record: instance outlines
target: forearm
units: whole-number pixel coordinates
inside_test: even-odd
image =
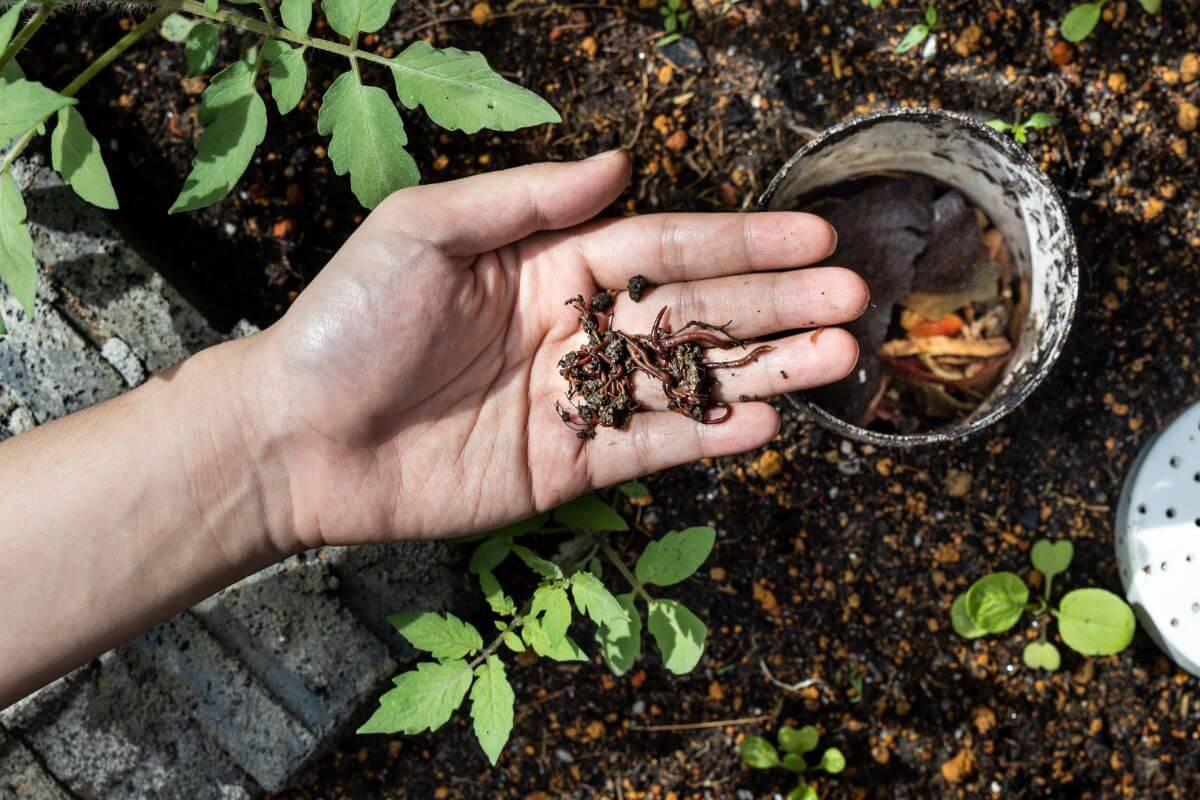
[[[0,506],[0,707],[236,580],[297,550],[285,519],[276,519],[267,495],[277,491],[275,473],[264,466],[271,462],[270,443],[257,437],[238,394],[249,340],[214,347],[120,397],[0,444],[0,472],[5,484]]]

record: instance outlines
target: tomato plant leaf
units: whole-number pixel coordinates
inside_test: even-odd
[[[1071,42],[1079,42],[1089,36],[1100,20],[1103,2],[1085,3],[1073,8],[1063,20],[1060,31],[1064,39]]]
[[[492,571],[504,561],[512,549],[512,540],[506,535],[495,535],[482,542],[473,552],[468,563],[469,572],[478,573],[485,570]]]
[[[1035,569],[1041,572],[1048,583],[1068,568],[1073,557],[1073,544],[1069,541],[1061,541],[1055,542],[1045,539],[1040,539],[1034,544],[1031,550],[1031,561]]]
[[[894,51],[898,54],[903,54],[913,49],[927,38],[929,31],[929,27],[923,24],[919,24],[911,28],[896,47]]]
[[[417,184],[420,178],[415,161],[404,148],[407,138],[398,110],[382,88],[364,86],[354,72],[346,72],[337,78],[325,93],[318,117],[318,133],[331,136],[328,154],[337,175],[351,174],[351,189],[364,207],[373,208],[395,190]]]
[[[586,494],[553,510],[554,516],[559,523],[581,530],[599,532],[617,532],[629,530],[627,523],[614,509],[594,494]]]
[[[696,667],[703,653],[707,630],[703,622],[682,604],[673,600],[653,599],[649,602],[647,627],[663,656],[663,666],[674,674],[686,674]]]
[[[830,774],[836,774],[840,773],[844,770],[846,765],[845,756],[839,748],[831,747],[824,751],[816,768],[821,769]]]
[[[0,149],[15,138],[38,126],[47,117],[63,107],[76,104],[77,100],[62,95],[38,82],[20,79],[0,84],[0,108],[4,109],[0,117]]]
[[[197,20],[178,13],[173,13],[164,19],[160,26],[160,34],[168,41],[178,44],[184,43],[192,29],[198,24]]]
[[[981,629],[989,633],[999,633],[1007,630],[1017,623],[1028,601],[1028,589],[1020,577],[1010,572],[998,572],[986,576],[975,582],[968,590],[966,597],[966,612],[970,619]]]
[[[642,621],[635,604],[634,593],[626,593],[615,596],[618,602],[626,613],[626,620],[613,619],[597,627],[596,639],[601,648],[601,655],[613,674],[619,676],[625,674],[637,660],[641,651]]]
[[[565,588],[560,584],[547,584],[538,587],[535,591],[530,606],[529,617],[540,617],[540,624],[549,645],[553,647],[565,636],[570,625],[572,617],[571,605]]]
[[[473,654],[483,647],[483,641],[477,629],[472,625],[447,612],[444,617],[432,612],[420,612],[388,616],[387,621],[416,649],[428,652],[437,659],[459,659]]]
[[[562,570],[557,564],[541,557],[531,550],[523,546],[513,545],[511,549],[531,570],[546,578],[559,579],[564,577]]]
[[[774,746],[765,738],[758,736],[746,736],[739,746],[739,754],[743,762],[748,766],[758,769],[768,769],[780,765],[780,757]]]
[[[351,38],[358,33],[378,31],[387,22],[391,14],[394,0],[323,0],[322,7],[330,26],[338,33],[347,38]]]
[[[575,605],[581,613],[585,614],[597,625],[627,622],[628,617],[622,605],[594,574],[582,570],[574,573],[570,579],[571,590]]]
[[[813,725],[807,725],[798,729],[785,725],[780,730],[777,736],[780,748],[789,753],[805,754],[816,749],[819,741],[819,732]]]
[[[1033,641],[1026,645],[1022,654],[1022,659],[1026,666],[1035,669],[1042,669],[1053,672],[1058,670],[1061,664],[1061,657],[1059,651],[1052,643],[1044,641]]]
[[[205,128],[197,144],[197,151],[191,170],[179,195],[170,208],[170,213],[190,211],[213,204],[226,197],[241,177],[266,133],[267,117],[265,104],[255,89],[253,67],[240,59],[217,74],[203,94],[198,119]]]
[[[470,693],[473,726],[476,737],[490,762],[495,765],[510,735],[513,725],[515,694],[506,676],[504,664],[498,657],[492,655],[474,671],[476,679]]]
[[[402,674],[394,679],[394,687],[380,697],[378,710],[358,729],[358,733],[397,733],[414,734],[440,728],[461,704],[472,682],[473,673],[468,663],[461,660],[442,662],[422,662],[413,670]]]
[[[187,68],[187,76],[194,77],[207,72],[214,63],[220,45],[219,30],[218,25],[206,22],[195,25],[186,36],[185,53]]]
[[[968,639],[978,638],[987,634],[988,632],[975,623],[967,613],[966,600],[967,596],[965,592],[958,595],[954,600],[951,611],[952,627],[958,635]]]
[[[1097,588],[1084,588],[1067,593],[1061,600],[1057,614],[1060,636],[1065,644],[1080,654],[1091,656],[1108,655],[1120,652],[1131,644],[1136,625],[1133,612],[1121,598],[1109,591]]]
[[[657,541],[650,541],[634,566],[636,576],[642,583],[665,587],[679,583],[695,573],[709,556],[715,542],[715,529],[706,526],[689,528],[679,532],[672,531]]]
[[[281,0],[280,7],[280,16],[285,26],[296,34],[305,35],[310,27],[313,13],[312,0]]]
[[[56,125],[51,137],[51,157],[53,166],[81,198],[98,207],[111,210],[118,208],[118,201],[97,140],[88,130],[82,116],[75,107],[67,107],[59,110]]]
[[[26,223],[26,206],[11,171],[0,174],[0,277],[29,316],[33,314],[38,276],[37,264],[34,256],[32,239]]]
[[[285,115],[296,108],[302,98],[308,77],[307,68],[304,58],[304,47],[292,47],[278,40],[270,40],[264,44],[264,57],[273,64],[269,74],[269,83],[280,114]]]

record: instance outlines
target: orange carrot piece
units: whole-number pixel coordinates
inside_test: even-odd
[[[909,336],[915,338],[922,338],[934,336],[940,336],[953,337],[959,335],[962,331],[964,324],[959,316],[952,314],[937,320],[920,322],[909,331]]]

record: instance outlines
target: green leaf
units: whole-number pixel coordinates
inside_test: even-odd
[[[37,264],[34,257],[32,240],[26,222],[26,208],[18,187],[10,171],[0,174],[0,276],[28,315],[33,315],[38,276]]]
[[[413,670],[402,674],[394,679],[394,688],[380,696],[380,706],[367,722],[358,729],[357,733],[397,733],[414,734],[440,728],[461,704],[472,682],[473,674],[467,662],[459,660],[444,662],[422,662]]]
[[[539,656],[547,657],[559,662],[574,661],[587,661],[587,654],[568,636],[564,636],[556,643],[551,643],[542,630],[540,622],[535,619],[526,619],[522,626],[521,633],[523,639]]]
[[[238,60],[214,76],[203,95],[198,118],[205,128],[197,144],[197,152],[192,168],[183,188],[170,209],[170,213],[190,211],[216,203],[229,194],[248,166],[255,150],[265,137],[267,125],[266,105],[255,89],[253,66]]]
[[[958,595],[954,600],[951,611],[952,627],[957,634],[968,639],[978,638],[987,634],[987,631],[977,625],[967,612],[966,603],[967,594],[965,592]]]
[[[515,603],[511,597],[505,593],[494,574],[489,570],[484,569],[478,571],[478,575],[481,589],[489,606],[494,613],[504,616],[510,616],[516,613],[517,609]]]
[[[560,567],[553,562],[541,557],[528,548],[518,545],[512,545],[511,550],[533,571],[544,577],[554,579],[562,579],[564,575]]]
[[[1059,651],[1052,643],[1045,641],[1033,641],[1026,645],[1023,651],[1022,658],[1026,666],[1035,669],[1040,668],[1052,672],[1058,670],[1061,664],[1061,657]]]
[[[786,800],[819,800],[819,796],[816,790],[812,785],[807,784],[803,784],[793,788],[786,797]]]
[[[572,595],[575,605],[581,613],[585,614],[597,625],[628,622],[628,616],[624,608],[596,576],[589,572],[581,570],[574,573],[570,579]]]
[[[938,22],[938,14],[935,5],[931,4],[926,7],[924,15],[926,22],[930,29],[934,28]]]
[[[190,31],[186,38],[185,51],[187,66],[187,75],[192,78],[208,71],[214,62],[220,45],[219,30],[218,26],[212,23],[205,22],[197,25]]]
[[[20,0],[20,2],[15,3],[6,10],[3,15],[0,15],[0,52],[4,51],[8,46],[20,20],[20,16],[24,8],[27,4],[27,0]]]
[[[641,481],[633,480],[619,484],[617,489],[628,498],[632,500],[639,500],[648,497],[650,493],[647,487]]]
[[[1069,567],[1073,556],[1073,544],[1069,541],[1061,541],[1055,542],[1045,539],[1036,541],[1030,552],[1033,567],[1042,573],[1047,582],[1063,572]]]
[[[652,599],[649,603],[647,623],[648,630],[662,653],[664,667],[674,674],[686,674],[696,667],[703,653],[707,629],[703,622],[682,604],[672,600]]]
[[[615,596],[628,617],[624,620],[613,620],[597,627],[596,639],[601,648],[601,654],[610,670],[617,676],[625,674],[637,660],[641,651],[642,621],[636,607],[633,592]]]
[[[800,754],[809,753],[817,748],[819,740],[819,732],[814,726],[808,725],[798,729],[788,726],[782,727],[778,734],[779,746],[786,752]]]
[[[471,624],[461,620],[451,613],[446,613],[444,617],[432,612],[421,612],[389,616],[387,620],[414,648],[428,652],[439,660],[458,659],[473,654],[483,647],[483,641],[477,629]]]
[[[407,138],[399,112],[383,89],[364,86],[353,72],[346,72],[335,80],[326,92],[318,117],[318,133],[332,136],[327,152],[337,175],[351,174],[351,189],[364,207],[373,208],[395,190],[417,184],[420,178],[416,163],[404,148]]]
[[[1065,644],[1080,654],[1091,656],[1108,655],[1120,652],[1131,644],[1136,625],[1133,611],[1120,597],[1106,590],[1095,588],[1084,588],[1067,593],[1060,603],[1057,615],[1060,635]]]
[[[510,735],[513,725],[515,695],[505,673],[504,665],[498,657],[492,655],[475,670],[476,679],[470,693],[472,720],[475,734],[490,763],[495,765]]]
[[[896,47],[894,52],[898,54],[903,54],[913,49],[926,39],[929,33],[929,28],[923,24],[918,24],[908,31],[906,35]]]
[[[830,774],[836,774],[840,773],[845,769],[846,763],[844,755],[837,747],[831,747],[825,750],[817,767]]]
[[[803,756],[797,753],[785,753],[781,760],[781,764],[784,768],[796,773],[804,773],[808,768],[807,762]]]
[[[278,40],[270,40],[264,44],[264,57],[273,63],[268,80],[280,114],[284,115],[293,110],[301,100],[308,79],[307,68],[304,58],[304,47],[291,47]]]
[[[3,110],[0,120],[0,149],[19,136],[41,124],[45,118],[64,107],[76,104],[76,99],[66,97],[34,81],[20,79],[0,84],[0,106]]]
[[[312,0],[281,0],[280,7],[280,16],[285,26],[295,33],[302,35],[307,34],[313,15]]]
[[[1138,0],[1145,11],[1152,14],[1157,14],[1161,9],[1161,0]]]
[[[219,7],[219,0],[203,0],[204,4],[206,10],[210,12],[214,12],[218,11]]]
[[[581,530],[597,532],[617,532],[629,530],[627,523],[614,509],[594,494],[587,494],[555,509],[554,516],[559,523]]]
[[[747,766],[758,769],[768,769],[780,765],[779,754],[771,743],[762,737],[756,736],[747,736],[739,746],[739,754],[742,760]]]
[[[1084,3],[1073,8],[1064,19],[1061,25],[1061,34],[1067,41],[1074,42],[1082,41],[1093,31],[1100,19],[1102,10],[1102,2]]]
[[[197,20],[174,12],[164,19],[160,26],[160,33],[167,40],[176,44],[185,42],[193,28],[198,24]]]
[[[118,208],[118,202],[97,141],[87,129],[84,119],[74,107],[59,109],[56,126],[51,137],[51,151],[52,165],[82,199],[98,207],[111,210]]]
[[[975,582],[969,589],[966,596],[966,611],[971,620],[981,629],[989,633],[999,633],[1007,630],[1017,623],[1028,601],[1028,589],[1020,577],[1010,572],[998,572],[986,576]]]
[[[1056,115],[1046,112],[1036,112],[1023,124],[1027,128],[1041,129],[1053,127],[1059,124],[1060,120]]]
[[[561,122],[561,117],[549,103],[534,93],[504,78],[491,69],[482,53],[451,48],[436,48],[418,39],[393,60],[392,69],[398,98],[408,108],[422,106],[433,121],[444,128],[472,133],[484,128],[501,131],[509,131],[540,124]]]
[[[993,129],[1001,133],[1006,133],[1012,131],[1014,127],[1012,123],[999,118],[988,121],[986,124]]]
[[[1024,145],[1027,141],[1027,130],[1025,124],[1016,124],[1013,128],[1013,136],[1016,142]]]
[[[715,530],[710,527],[692,527],[680,532],[670,532],[660,540],[649,542],[635,566],[636,577],[643,583],[665,587],[679,583],[696,572],[708,557],[715,542]]]
[[[362,32],[374,32],[385,25],[391,14],[394,0],[323,0],[322,7],[330,26],[338,33],[347,38],[351,38],[356,34]]]
[[[540,624],[550,647],[554,647],[566,634],[571,622],[572,612],[566,590],[561,584],[546,584],[538,587],[533,596],[530,608],[529,617],[540,617]]]
[[[476,573],[484,571],[492,571],[503,562],[512,549],[512,539],[506,536],[496,535],[482,542],[472,554],[468,563],[469,572]]]
[[[516,653],[522,653],[526,649],[524,644],[519,636],[511,631],[507,631],[502,634],[502,642],[511,650]]]
[[[513,537],[519,536],[535,532],[543,528],[550,518],[549,512],[544,512],[533,517],[519,521],[510,525],[491,532],[492,535],[498,536],[503,535]]]

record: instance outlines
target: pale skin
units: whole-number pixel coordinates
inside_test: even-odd
[[[753,365],[717,371],[718,396],[733,405],[728,423],[706,426],[666,409],[650,384],[638,384],[639,399],[652,411],[636,414],[626,430],[603,429],[588,443],[564,426],[553,408],[565,385],[555,364],[583,340],[566,298],[624,286],[630,275],[644,274],[655,286],[640,304],[621,294],[615,312],[620,328],[646,332],[660,306],[670,306],[670,320],[735,321],[729,332],[744,339],[845,323],[867,308],[867,288],[853,272],[835,268],[797,269],[828,257],[837,237],[826,222],[803,213],[666,214],[588,222],[619,195],[630,177],[630,159],[616,151],[576,163],[542,164],[398,192],[376,209],[278,323],[258,335],[208,349],[122,396],[0,444],[0,471],[6,483],[0,507],[0,708],[253,571],[296,553],[319,546],[448,537],[492,529],[549,509],[587,491],[709,456],[728,455],[763,446],[776,434],[781,420],[765,398],[838,380],[852,370],[859,354],[853,337],[839,329],[788,334]],[[714,351],[712,361],[736,358],[742,350]]]

